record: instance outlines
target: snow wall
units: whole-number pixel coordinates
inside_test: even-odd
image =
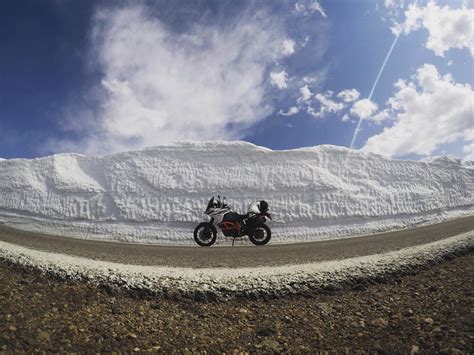
[[[275,221],[271,222],[274,243],[337,238],[372,233],[438,221],[451,217],[473,213],[474,169],[455,159],[442,157],[429,161],[412,161],[388,159],[380,156],[334,146],[322,146],[282,151],[275,151],[243,142],[182,142],[177,144],[100,157],[71,154],[61,154],[35,159],[12,159],[0,161],[0,220],[7,225],[20,229],[72,237],[148,243],[168,243],[193,244],[192,231],[196,224],[204,219],[203,211],[209,198],[218,194],[225,195],[236,211],[243,213],[251,201],[263,199],[268,201]],[[217,239],[223,244],[228,242],[223,236]]]

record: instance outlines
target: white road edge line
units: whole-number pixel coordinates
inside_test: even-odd
[[[232,293],[291,293],[310,288],[322,288],[339,285],[356,280],[370,278],[418,267],[429,262],[441,260],[447,255],[474,247],[474,231],[461,234],[434,242],[385,253],[346,259],[295,265],[245,268],[191,268],[130,265],[94,260],[62,254],[39,251],[0,241],[0,259],[27,267],[32,267],[46,273],[73,280],[84,280],[97,284],[106,284],[127,289],[138,289],[157,294],[166,293],[170,291],[183,293],[200,292],[221,294]]]

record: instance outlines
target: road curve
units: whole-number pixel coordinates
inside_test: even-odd
[[[432,242],[474,230],[474,215],[470,216],[422,227],[351,238],[293,244],[284,244],[268,245],[263,247],[245,246],[203,248],[197,247],[144,245],[109,242],[85,240],[54,236],[21,231],[10,228],[4,226],[0,227],[0,240],[32,249],[119,263],[139,265],[203,268],[212,267],[228,267],[232,268],[247,267],[291,265],[350,258],[394,251],[413,246]]]

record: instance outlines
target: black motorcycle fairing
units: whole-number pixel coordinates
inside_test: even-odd
[[[261,225],[266,223],[266,219],[264,216],[260,215],[253,215],[246,220],[244,225],[246,230],[254,228]]]
[[[207,205],[206,212],[210,210],[209,209],[213,207],[214,205],[214,197],[212,197],[209,201]]]

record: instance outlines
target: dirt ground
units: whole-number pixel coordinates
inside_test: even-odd
[[[322,351],[345,353],[444,353],[451,354],[472,353],[474,349],[474,293],[473,289],[474,253],[472,253],[420,270],[417,274],[403,276],[368,285],[358,285],[351,289],[274,299],[236,299],[219,302],[198,302],[188,299],[161,299],[123,293],[83,283],[58,280],[31,270],[21,269],[0,261],[0,351],[45,351],[49,352],[72,351],[156,351],[164,353],[293,353],[315,353]]]

